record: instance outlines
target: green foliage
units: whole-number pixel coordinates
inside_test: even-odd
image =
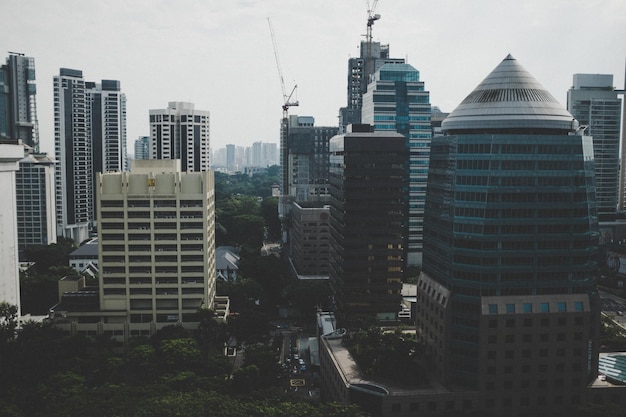
[[[280,239],[281,235],[281,225],[280,220],[278,214],[278,197],[267,197],[262,200],[261,206],[261,214],[267,226],[268,235],[267,237],[271,240],[276,240]]]
[[[69,263],[69,255],[76,247],[73,240],[63,237],[58,237],[57,242],[49,245],[35,245],[29,246],[24,249],[24,258],[28,261],[35,262],[35,269],[37,273],[46,274],[49,268],[55,266],[67,266]]]
[[[626,351],[626,332],[618,325],[612,322],[610,318],[602,315],[602,324],[600,336],[600,345],[602,346],[602,350],[607,351]]]
[[[9,342],[13,341],[15,337],[15,333],[17,326],[17,316],[18,310],[17,306],[10,304],[6,302],[0,302],[0,346],[4,345]]]
[[[257,198],[252,196],[242,195],[229,195],[231,196],[216,200],[216,246],[231,245],[238,246],[242,244],[247,244],[260,247],[263,237],[264,220],[260,215],[260,206]]]
[[[190,338],[184,338],[180,339],[171,339],[165,340],[160,343],[160,351],[165,364],[176,369],[180,369],[184,367],[191,367],[193,368],[199,364],[201,358],[201,354],[197,340]]]
[[[383,332],[379,327],[373,327],[366,330],[351,332],[343,338],[343,343],[348,349],[366,377],[378,377],[393,380],[408,386],[417,386],[426,384],[426,372],[415,362],[416,354],[423,352],[423,347],[417,343],[414,335],[404,333],[399,329],[394,332]]]
[[[74,269],[68,266],[70,253],[76,249],[73,240],[59,236],[58,242],[48,245],[32,245],[24,249],[24,257],[29,261],[35,262],[35,266],[25,273],[20,274],[21,309],[23,314],[45,315],[50,308],[58,302],[58,280],[66,276],[77,276],[78,274]]]
[[[271,196],[271,188],[273,184],[278,184],[280,180],[280,166],[273,166],[268,168],[267,172],[262,172],[256,173],[251,176],[241,173],[232,175],[216,172],[215,175],[215,181],[216,197],[219,199],[225,196],[237,194],[265,197]]]

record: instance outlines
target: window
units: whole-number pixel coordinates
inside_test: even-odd
[[[558,302],[557,305],[557,311],[560,312],[565,312],[567,311],[566,304],[565,302]]]
[[[579,312],[582,311],[583,311],[583,302],[581,301],[578,301],[574,302],[574,310]]]
[[[550,312],[549,303],[541,303],[540,306],[541,312],[546,313],[546,312]]]
[[[489,314],[497,314],[498,312],[498,305],[496,304],[489,304],[488,308]]]
[[[532,313],[533,309],[532,308],[532,304],[530,303],[524,303],[523,308],[523,312],[526,313]]]
[[[509,314],[515,313],[515,304],[506,304],[506,313]]]

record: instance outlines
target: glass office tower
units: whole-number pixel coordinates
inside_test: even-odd
[[[424,204],[428,171],[430,142],[432,134],[430,121],[431,107],[429,100],[429,92],[425,90],[424,82],[420,80],[420,72],[409,64],[384,64],[374,75],[362,100],[362,119],[364,123],[373,125],[376,131],[394,131],[402,134],[406,139],[406,146],[408,158],[405,164],[404,202],[405,206],[404,221],[405,234],[403,246],[405,266],[418,266],[422,265]]]
[[[481,395],[482,406],[499,414],[523,404],[529,410],[575,401],[595,372],[597,361],[596,325],[598,317],[595,289],[595,275],[598,264],[598,224],[595,195],[592,140],[578,129],[578,122],[510,55],[443,121],[442,128],[447,135],[432,140],[424,223],[424,261],[419,283],[418,332],[429,347],[439,379],[446,385],[476,389]]]

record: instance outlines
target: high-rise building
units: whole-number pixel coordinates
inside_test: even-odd
[[[298,202],[293,202],[291,208],[288,247],[290,274],[300,280],[328,280],[329,276],[330,244],[330,206],[326,204]]]
[[[348,62],[347,83],[347,103],[346,107],[341,108],[339,112],[339,123],[340,133],[345,133],[348,125],[361,123],[362,101],[363,94],[367,91],[367,87],[370,81],[370,77],[382,66],[389,63],[402,64],[406,61],[402,58],[389,58],[389,45],[381,45],[380,42],[375,42],[366,40],[361,42],[360,49],[360,57],[350,58]]]
[[[96,219],[95,206],[95,176],[101,172],[114,172],[124,170],[127,162],[126,145],[126,97],[120,90],[120,82],[115,80],[104,80],[100,83],[85,81],[82,71],[73,69],[61,68],[60,75],[54,77],[55,146],[56,172],[56,189],[57,235],[71,238],[76,242],[81,242],[87,239]]]
[[[210,112],[196,109],[193,103],[181,102],[169,102],[167,109],[149,110],[151,149],[151,159],[181,159],[181,170],[193,172],[208,171],[210,167]]]
[[[0,136],[9,139],[20,139],[22,143],[31,147],[37,152],[39,151],[39,136],[36,103],[35,63],[34,58],[25,56],[19,53],[10,53],[5,65],[0,67]]]
[[[38,153],[26,145],[24,158],[19,163],[19,169],[16,174],[17,221],[18,235],[18,246],[20,255],[26,246],[37,245],[47,245],[56,242],[55,184],[54,178],[55,160],[45,153]]]
[[[404,259],[406,266],[418,266],[422,264],[424,203],[428,170],[430,142],[432,134],[430,120],[431,108],[429,100],[429,92],[424,90],[424,82],[420,80],[419,71],[410,65],[393,63],[381,66],[373,75],[362,100],[362,122],[373,125],[376,131],[395,131],[405,136],[408,159],[405,163],[405,207],[404,220],[405,224]]]
[[[138,159],[143,160],[149,159],[150,153],[150,138],[147,136],[142,136],[135,139],[134,150],[134,159]]]
[[[330,243],[332,248],[330,254],[330,281],[339,316],[349,321],[362,319],[371,320],[396,320],[401,302],[403,223],[403,183],[406,154],[405,137],[397,132],[374,132],[370,125],[352,125],[351,132],[333,137],[330,142]]]
[[[327,201],[329,193],[328,188],[329,165],[328,166],[329,153],[328,148],[330,139],[338,133],[338,127],[315,126],[313,117],[303,117],[291,114],[289,121],[288,145],[286,149],[286,162],[287,166],[286,193],[291,199],[298,202]]]
[[[228,314],[228,297],[215,296],[216,274],[215,245],[215,200],[213,171],[195,172],[181,172],[180,160],[132,160],[130,172],[103,173],[98,175],[98,253],[97,257],[99,288],[85,287],[83,283],[65,279],[59,286],[60,302],[52,308],[50,315],[56,326],[69,334],[87,334],[108,336],[127,342],[131,336],[151,336],[166,326],[175,324],[187,329],[196,329],[199,323],[198,309],[212,309],[222,321]]]
[[[126,105],[126,95],[121,92],[120,81],[114,80],[102,80],[101,83],[86,82],[86,99],[92,145],[93,163],[94,174],[99,173],[127,171]]]
[[[156,323],[157,328],[176,322],[198,322],[196,314],[199,308],[214,308],[215,292],[215,211],[213,171],[181,172],[179,160],[134,160],[131,172],[99,174],[98,179],[98,210],[100,219],[98,223],[100,283],[100,310],[112,312],[122,311],[125,320],[128,316],[130,329],[146,329],[146,323]]]
[[[590,135],[593,139],[597,203],[600,220],[614,220],[619,200],[619,181],[620,163],[619,159],[621,118],[621,107],[622,101],[613,85],[613,75],[603,74],[573,74],[573,85],[567,93],[567,109],[583,126],[587,126],[586,134]]]
[[[597,370],[599,307],[595,288],[598,263],[598,223],[595,195],[592,139],[584,134],[577,121],[509,54],[442,123],[445,136],[432,138],[424,227],[424,259],[418,287],[417,331],[425,343],[438,380],[448,387],[461,387],[477,391],[479,406],[495,415],[509,415],[522,407],[526,414],[551,413],[566,404],[578,404]]]
[[[17,140],[0,140],[0,189],[4,191],[0,204],[0,236],[2,236],[2,249],[0,253],[0,302],[5,302],[18,307],[18,315],[20,311],[20,286],[18,267],[18,240],[16,212],[16,193],[15,189],[16,179],[16,172],[19,167],[18,163],[24,156],[24,146]]]
[[[231,144],[227,144],[229,145],[226,145],[226,166],[228,171],[233,172],[236,170],[235,157],[235,145]]]
[[[94,214],[93,180],[94,176],[92,147],[87,109],[85,81],[81,70],[61,68],[60,75],[54,77],[55,152],[55,158],[57,162],[55,176],[56,185],[57,235],[70,238],[77,242],[85,241],[89,236]]]

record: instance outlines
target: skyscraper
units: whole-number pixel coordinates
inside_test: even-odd
[[[94,214],[94,207],[93,180],[94,176],[92,146],[87,108],[85,81],[81,70],[61,68],[60,75],[54,77],[55,157],[57,161],[55,177],[56,187],[57,235],[70,238],[77,242],[81,242],[88,238]]]
[[[11,139],[21,139],[22,143],[34,148],[35,152],[39,152],[39,136],[36,103],[35,65],[34,58],[11,52],[4,65],[0,67],[0,137]]]
[[[395,132],[374,132],[370,125],[352,125],[352,131],[332,138],[330,144],[330,243],[332,248],[330,259],[330,280],[339,316],[349,320],[396,320],[401,301],[403,218],[403,176],[406,157],[405,137]]]
[[[226,146],[226,166],[228,171],[233,172],[236,170],[235,157],[235,145],[233,144],[229,144],[227,145]]]
[[[589,381],[595,376],[598,358],[597,331],[599,308],[595,287],[598,262],[598,224],[595,195],[592,139],[578,129],[578,122],[509,54],[442,123],[445,136],[432,138],[424,227],[424,261],[418,284],[418,334],[427,345],[438,379],[449,387],[462,387],[479,391],[481,406],[495,415],[508,415],[522,407],[530,416],[579,402]]]
[[[142,136],[135,139],[134,150],[134,159],[140,159],[142,160],[149,159],[150,153],[150,138],[147,136]]]
[[[424,90],[424,82],[420,80],[419,71],[410,65],[393,63],[381,66],[373,75],[362,100],[362,122],[373,125],[376,131],[395,131],[405,136],[408,159],[405,164],[405,207],[404,220],[405,224],[404,259],[407,266],[418,266],[422,264],[424,203],[428,170],[430,142],[432,134],[430,120],[431,107],[429,100],[429,92]]]
[[[346,107],[341,108],[339,112],[339,123],[340,133],[345,133],[348,125],[361,123],[362,96],[366,91],[371,76],[381,67],[385,64],[392,63],[401,64],[405,62],[403,58],[389,58],[389,45],[381,45],[380,42],[374,42],[370,40],[360,42],[360,56],[349,59],[348,63],[347,80],[347,103]]]
[[[56,235],[55,186],[54,178],[55,160],[44,153],[37,153],[27,145],[24,157],[19,163],[19,169],[16,174],[17,221],[18,235],[18,247],[21,254],[26,246],[35,245],[46,245],[57,242]]]
[[[24,157],[24,147],[16,140],[0,140],[0,188],[3,192],[3,197],[0,204],[0,236],[2,236],[2,251],[0,251],[0,302],[5,302],[18,307],[18,315],[20,306],[20,292],[18,266],[18,251],[17,234],[15,176],[18,169],[18,162]]]
[[[100,83],[85,81],[82,71],[73,69],[61,68],[60,75],[54,77],[55,145],[56,175],[57,235],[71,238],[76,242],[81,242],[88,238],[96,216],[95,209],[95,176],[100,172],[112,172],[121,171],[126,168],[126,99],[120,88],[120,82],[115,80],[104,80]]]
[[[121,91],[120,82],[116,80],[102,80],[102,83],[86,82],[86,97],[92,145],[94,173],[99,173],[127,171],[126,104],[126,96]]]
[[[149,110],[151,147],[151,159],[181,159],[181,170],[193,172],[206,171],[210,169],[210,112],[201,110],[196,110],[193,103],[179,102],[169,102],[167,109]]]
[[[314,117],[291,115],[289,121],[288,145],[286,149],[286,167],[287,177],[285,183],[286,194],[293,200],[300,202],[321,201],[327,201],[328,197],[329,153],[329,140],[338,133],[337,127],[315,126]]]
[[[586,133],[593,138],[597,203],[600,220],[613,220],[617,209],[619,197],[619,163],[621,112],[621,100],[613,84],[613,75],[603,74],[573,74],[573,85],[567,93],[567,109],[582,125],[587,126]]]

